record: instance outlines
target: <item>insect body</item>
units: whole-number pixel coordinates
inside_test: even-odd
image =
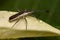
[[[22,18],[24,18],[26,22],[26,30],[27,28],[27,21],[25,17],[26,16],[34,12],[32,11],[27,10],[23,10],[17,13],[18,14],[13,15],[10,17],[9,18],[9,22],[13,22],[13,21],[17,20],[16,23],[11,27],[15,27],[13,26],[18,22],[20,22],[18,21]]]
[[[13,21],[23,17],[28,15],[32,13],[33,13],[33,11],[23,10],[17,13],[18,14],[13,15],[10,17],[9,18],[9,22],[13,22]]]

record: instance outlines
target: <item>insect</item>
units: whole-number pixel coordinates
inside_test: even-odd
[[[9,17],[9,22],[17,21],[16,22],[12,27],[13,28],[16,23],[18,23],[21,18],[24,18],[26,22],[26,31],[27,29],[27,19],[25,17],[28,15],[34,13],[32,12],[36,12],[34,11],[27,10],[23,10],[19,12],[18,13],[13,15]],[[44,11],[48,13],[49,11],[50,10],[46,10]],[[37,11],[41,11],[39,10],[38,10]]]
[[[26,22],[26,31],[27,29],[27,21],[25,17],[28,15],[33,13],[34,11],[27,10],[23,10],[19,12],[18,13],[13,15],[9,17],[9,22],[17,21],[16,22],[12,27],[13,28],[16,23],[18,23],[21,18],[24,18]]]

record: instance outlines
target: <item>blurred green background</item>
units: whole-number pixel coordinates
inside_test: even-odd
[[[37,12],[32,15],[35,16],[37,18],[42,20],[55,27],[59,29],[60,29],[60,0],[0,0],[0,10],[12,11],[25,10],[23,9],[32,10],[36,10],[34,11],[39,10],[41,10],[41,12]],[[39,40],[41,38],[35,38],[33,39]],[[49,10],[49,12],[43,11],[45,10]],[[60,37],[55,37],[59,40],[60,38]],[[56,40],[54,36],[52,39]],[[44,40],[43,38],[42,40]],[[51,37],[50,38],[51,40]]]

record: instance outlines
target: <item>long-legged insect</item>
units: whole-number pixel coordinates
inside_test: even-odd
[[[20,19],[23,18],[25,19],[26,25],[26,31],[27,29],[27,19],[24,17],[26,16],[33,13],[34,12],[36,11],[25,10],[23,10],[17,13],[18,14],[13,15],[10,17],[9,18],[9,22],[12,22],[16,20],[16,22],[12,27],[12,29],[17,22],[19,22]],[[48,13],[49,13],[49,10],[43,10]],[[40,10],[37,10],[38,13]]]
[[[10,17],[9,18],[9,22],[17,21],[16,22],[12,27],[13,28],[16,23],[18,23],[21,18],[24,18],[26,23],[26,31],[27,29],[27,19],[24,17],[26,16],[32,13],[33,13],[33,11],[27,10],[23,10],[17,13],[18,14],[13,15]]]

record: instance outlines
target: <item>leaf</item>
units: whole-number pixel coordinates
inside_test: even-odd
[[[27,24],[27,31],[26,28],[25,20],[24,19],[20,19],[20,20],[12,29],[12,24],[13,26],[16,21],[11,23],[9,21],[9,17],[17,13],[18,12],[5,11],[0,11],[0,39],[13,38],[19,38],[32,37],[42,37],[55,36],[60,36],[60,30],[59,30],[56,28],[55,28],[52,26],[48,24],[41,20],[38,20],[37,18],[29,16],[26,17],[28,23]]]

